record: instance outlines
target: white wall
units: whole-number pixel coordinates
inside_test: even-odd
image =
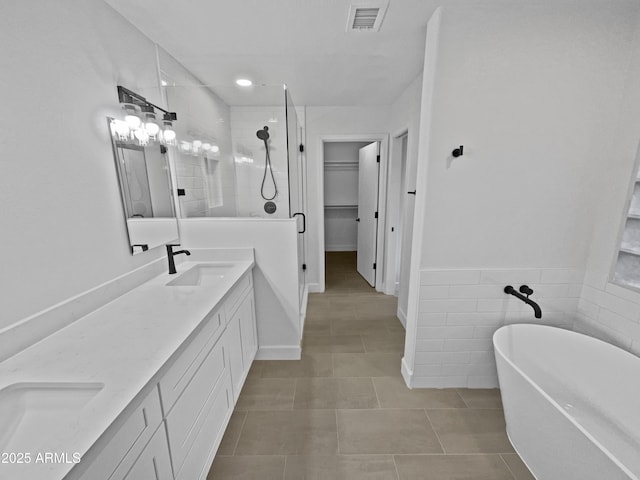
[[[0,328],[45,308],[160,257],[164,253],[160,248],[132,257],[130,253],[106,116],[120,114],[116,85],[121,84],[143,95],[156,104],[161,102],[157,80],[155,45],[103,2],[99,0],[54,2],[31,0],[27,2],[3,2],[0,8],[0,57],[2,61],[0,92],[3,108],[10,113],[0,118],[2,156],[0,162],[0,222],[3,231],[2,250],[4,254],[0,284],[3,310]]]
[[[322,215],[324,210],[324,206],[321,200],[322,196],[319,190],[320,183],[319,178],[324,175],[321,139],[321,135],[376,134],[388,132],[388,120],[389,108],[385,106],[367,107],[321,107],[307,106],[306,115],[307,191],[307,246],[306,250],[307,264],[307,281],[310,285],[310,291],[316,290],[320,281],[320,270],[324,268],[324,252],[320,253],[319,239],[323,237]]]
[[[262,219],[232,218],[220,219],[215,218],[197,219],[180,219],[181,243],[186,248],[253,248],[255,254],[254,283],[259,346],[258,359],[283,360],[300,358],[301,321],[298,292],[297,233],[295,219]]]
[[[416,204],[416,236],[421,245],[412,262],[424,272],[454,270],[449,278],[456,278],[456,271],[502,271],[492,288],[500,289],[503,284],[540,280],[541,276],[522,274],[553,269],[563,272],[582,272],[586,261],[593,224],[594,184],[602,164],[608,160],[620,108],[638,13],[635,3],[603,5],[533,5],[442,8],[439,33],[428,40],[422,103],[421,135]],[[420,376],[411,380],[416,386],[441,385],[446,357],[434,358],[432,371],[411,372],[423,345],[413,346],[418,329],[434,327],[444,313],[444,324],[462,308],[459,302],[448,300],[429,305],[428,312],[419,308],[418,275],[412,272],[408,330],[410,336],[405,354],[405,376]],[[562,313],[575,311],[575,292],[565,285],[575,282],[574,273],[555,276]],[[468,368],[455,385],[491,385],[491,377]],[[494,290],[470,294],[467,313],[482,313]],[[508,302],[498,299],[489,311],[496,316],[506,315]],[[456,343],[449,353],[470,353],[475,348],[471,342]],[[463,143],[465,155],[452,161],[451,150]],[[553,310],[540,291],[539,298],[543,313]],[[453,284],[439,283],[443,292]],[[465,326],[475,326],[472,316]]]

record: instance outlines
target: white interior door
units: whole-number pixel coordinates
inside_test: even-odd
[[[379,142],[374,142],[364,147],[359,150],[358,206],[357,258],[357,270],[371,286],[375,286],[376,268],[378,209],[378,195],[379,165],[378,161],[379,149]]]

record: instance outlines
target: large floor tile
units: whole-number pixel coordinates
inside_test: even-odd
[[[252,378],[246,381],[236,404],[236,410],[291,410],[293,406],[296,378]]]
[[[242,411],[235,411],[232,415],[226,429],[222,440],[217,452],[217,455],[234,455],[235,449],[243,425],[246,417],[246,412]]]
[[[365,352],[369,353],[378,352],[393,352],[404,353],[405,337],[404,332],[395,332],[391,333],[387,331],[385,334],[362,335]]]
[[[291,411],[248,411],[235,452],[236,455],[293,455],[308,454],[331,455],[337,454],[336,418],[334,410],[295,410]]]
[[[400,480],[513,480],[511,473],[499,455],[399,455],[394,457]]]
[[[350,455],[340,455],[336,456],[288,456],[286,460],[285,480],[299,480],[303,479],[324,480],[397,480],[396,468],[392,456],[386,455],[368,455],[364,456]]]
[[[401,360],[401,355],[397,353],[366,353],[362,354],[333,354],[334,377],[375,377],[400,376]]]
[[[476,408],[480,409],[487,408],[495,408],[502,409],[502,403],[499,389],[469,389],[461,388],[457,391],[469,408]]]
[[[262,369],[261,376],[265,378],[275,378],[279,377],[283,378],[302,377],[327,377],[333,374],[331,354],[303,354],[301,360],[264,361]]]
[[[244,456],[226,457],[216,457],[211,469],[206,480],[281,480],[284,474],[285,460],[285,456]]]
[[[520,458],[518,454],[515,453],[511,454],[501,454],[502,457],[515,477],[515,480],[535,480],[535,478],[524,463]]]
[[[377,408],[378,402],[371,378],[299,378],[296,385],[294,409],[354,409]]]
[[[365,335],[384,334],[389,333],[384,320],[373,320],[339,319],[332,319],[330,322],[332,335]]]
[[[401,377],[380,377],[373,380],[381,408],[466,408],[465,404],[455,389],[439,389],[423,388],[409,389]]]
[[[401,333],[405,334],[406,332],[405,328],[397,317],[393,318],[389,317],[384,319],[384,322],[389,332],[394,333]]]
[[[365,353],[364,344],[360,335],[343,335],[337,336],[334,335],[330,336],[305,336],[303,343],[303,353]]]
[[[339,447],[341,454],[399,454],[422,453],[442,453],[442,448],[427,418],[424,410],[341,410],[337,410]]]
[[[505,422],[502,410],[492,409],[435,409],[426,411],[430,420],[441,442],[446,453],[513,453],[513,449],[507,437],[505,429]]]
[[[303,333],[304,337],[311,336],[316,336],[320,335],[322,336],[331,335],[331,319],[327,318],[313,319],[307,318],[304,325],[304,329]]]
[[[318,309],[312,309],[311,311],[307,311],[306,320],[304,321],[312,321],[325,319],[334,320],[353,320],[357,319],[355,312],[352,308],[344,306],[346,307],[334,307]]]

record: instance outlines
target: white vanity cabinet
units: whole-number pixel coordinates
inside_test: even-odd
[[[225,340],[229,353],[229,360],[234,399],[236,402],[257,351],[257,336],[253,295],[247,295],[231,314],[227,330],[225,333]]]
[[[90,458],[96,457],[79,478],[72,470],[69,478],[85,480],[103,479],[108,480],[133,480],[137,478],[130,475],[133,467],[144,454],[152,437],[158,437],[153,443],[154,451],[162,452],[167,451],[167,442],[162,425],[162,413],[157,389],[153,388],[136,407],[132,409],[118,425],[114,425],[116,431],[107,433],[107,439],[101,441],[96,445],[99,451],[91,451]],[[159,478],[167,478],[167,473],[171,474],[170,463],[159,461]],[[155,477],[139,477],[152,479]],[[168,473],[165,466],[169,466]],[[83,467],[82,462],[78,467]]]
[[[88,468],[81,467],[68,475],[65,480],[205,480],[236,402],[238,394],[257,351],[257,342],[252,275],[250,270],[236,284],[221,303],[199,325],[197,329],[172,357],[158,374],[150,391],[137,407],[123,419],[118,419],[111,428],[116,430],[103,444],[97,443],[87,460],[91,462]]]

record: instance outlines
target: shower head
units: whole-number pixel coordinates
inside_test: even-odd
[[[264,126],[263,129],[258,130],[256,133],[257,137],[262,140],[266,142],[269,138],[269,134],[268,132],[269,128],[266,126]]]

